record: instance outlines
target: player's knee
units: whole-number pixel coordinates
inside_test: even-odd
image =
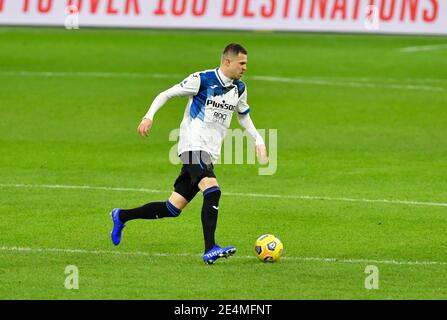
[[[180,194],[176,192],[173,192],[169,198],[168,201],[175,207],[180,210],[182,210],[187,206],[188,202],[188,201],[185,197]]]
[[[174,217],[178,217],[181,213],[182,210],[179,208],[178,208],[168,200],[166,202],[166,207],[170,215],[170,216]]]
[[[212,186],[203,191],[203,195],[204,197],[208,197],[212,196],[213,198],[217,198],[217,200],[219,199],[221,195],[221,191],[219,187],[220,186]]]
[[[199,189],[203,192],[212,187],[218,187],[218,183],[216,178],[215,178],[206,177],[201,179],[198,185]]]

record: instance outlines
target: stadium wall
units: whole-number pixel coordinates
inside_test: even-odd
[[[105,27],[214,29],[337,32],[428,34],[447,35],[447,0],[0,0],[0,25],[12,25],[59,26],[68,28],[85,27]]]

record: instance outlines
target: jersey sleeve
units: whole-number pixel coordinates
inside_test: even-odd
[[[250,108],[247,102],[247,90],[245,86],[245,89],[241,96],[237,105],[237,110],[238,114],[243,115],[247,114],[250,112]]]
[[[199,74],[192,74],[189,76],[180,83],[175,85],[159,94],[153,101],[149,109],[144,117],[148,119],[153,120],[156,113],[168,100],[174,97],[178,97],[193,96],[197,94],[200,88],[200,78]]]
[[[186,78],[180,83],[174,86],[174,87],[178,93],[178,96],[193,96],[197,94],[200,88],[201,80],[200,82],[200,77],[198,73],[193,73]]]

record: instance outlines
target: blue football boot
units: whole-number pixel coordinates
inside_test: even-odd
[[[226,258],[236,253],[236,248],[233,246],[222,248],[218,245],[215,245],[214,247],[203,255],[203,259],[206,264],[214,264],[215,261],[220,258],[224,257]]]
[[[119,214],[121,210],[121,208],[116,208],[112,210],[111,215],[114,224],[113,228],[111,232],[111,237],[112,241],[115,246],[119,245],[119,244],[121,240],[122,230],[125,226],[125,224],[119,220]]]

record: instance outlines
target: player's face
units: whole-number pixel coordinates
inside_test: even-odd
[[[247,69],[247,55],[240,53],[236,56],[232,56],[229,60],[228,58],[228,69],[231,74],[231,78],[239,80],[243,75]]]

